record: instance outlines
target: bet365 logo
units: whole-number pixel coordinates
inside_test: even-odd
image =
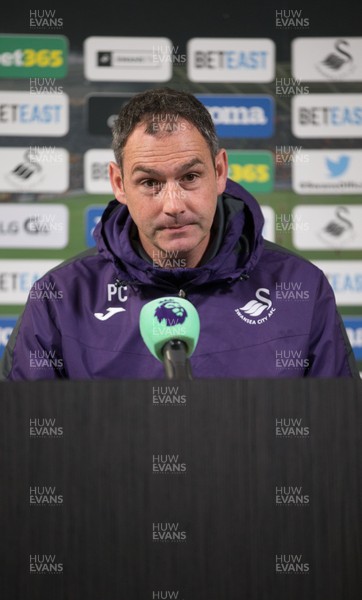
[[[271,152],[260,151],[248,152],[233,150],[228,150],[229,173],[228,174],[229,178],[241,185],[251,192],[268,192],[273,190],[274,182],[274,162]]]
[[[33,35],[27,36],[20,36],[2,35],[0,39],[0,77],[12,78],[47,77],[54,77],[61,78],[66,76],[68,67],[68,40],[63,36],[47,35],[37,36]]]

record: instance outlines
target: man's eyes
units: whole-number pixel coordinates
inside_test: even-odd
[[[141,186],[148,192],[150,192],[153,194],[157,194],[162,191],[163,185],[162,181],[157,181],[157,179],[144,179],[144,180],[140,182]]]
[[[167,183],[153,179],[146,179],[140,181],[141,186],[148,190],[152,190],[155,193],[157,193],[164,189],[167,185]],[[184,175],[179,179],[177,183],[173,184],[168,184],[171,185],[186,184],[195,182],[200,175],[197,173],[191,172],[193,173],[188,173]]]
[[[195,181],[198,177],[199,175],[196,173],[189,173],[185,175],[180,179],[187,182],[191,182]]]
[[[154,191],[157,191],[162,189],[163,185],[162,183],[156,180],[152,179],[148,179],[140,182],[142,186],[146,188],[147,189]]]
[[[163,187],[166,185],[164,181],[159,181],[156,179],[144,179],[141,181],[141,185],[152,188],[153,187]],[[181,177],[180,177],[179,181],[195,181],[200,175],[197,173],[187,173]]]

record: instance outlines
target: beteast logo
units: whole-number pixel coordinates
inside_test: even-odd
[[[35,95],[25,91],[7,91],[0,91],[0,131],[1,135],[17,136],[41,135],[48,136],[63,136],[67,134],[69,129],[69,96],[66,94],[54,94],[54,93]]]
[[[301,94],[292,97],[292,132],[295,137],[317,137],[358,138],[362,137],[362,94],[344,93],[315,93],[307,95]]]
[[[273,40],[266,38],[192,38],[187,45],[188,60],[187,65],[187,77],[192,81],[217,82],[268,82],[273,80],[275,72],[275,44]]]
[[[234,310],[238,316],[238,317],[248,324],[252,325],[259,324],[257,325],[263,324],[273,315],[276,310],[272,305],[272,301],[266,296],[270,296],[270,290],[266,288],[258,288],[255,294],[256,299],[252,299],[243,306]],[[259,319],[255,319],[258,317],[265,311],[268,313]],[[244,315],[250,316],[248,318]]]

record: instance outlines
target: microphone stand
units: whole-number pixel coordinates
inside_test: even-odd
[[[162,350],[166,378],[170,380],[182,379],[193,380],[190,362],[187,356],[187,348],[184,342],[180,340],[171,340],[166,343]]]

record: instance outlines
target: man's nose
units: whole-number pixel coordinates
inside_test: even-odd
[[[185,212],[185,205],[186,193],[177,182],[166,182],[162,189],[163,211],[165,214],[174,215],[172,216]]]

